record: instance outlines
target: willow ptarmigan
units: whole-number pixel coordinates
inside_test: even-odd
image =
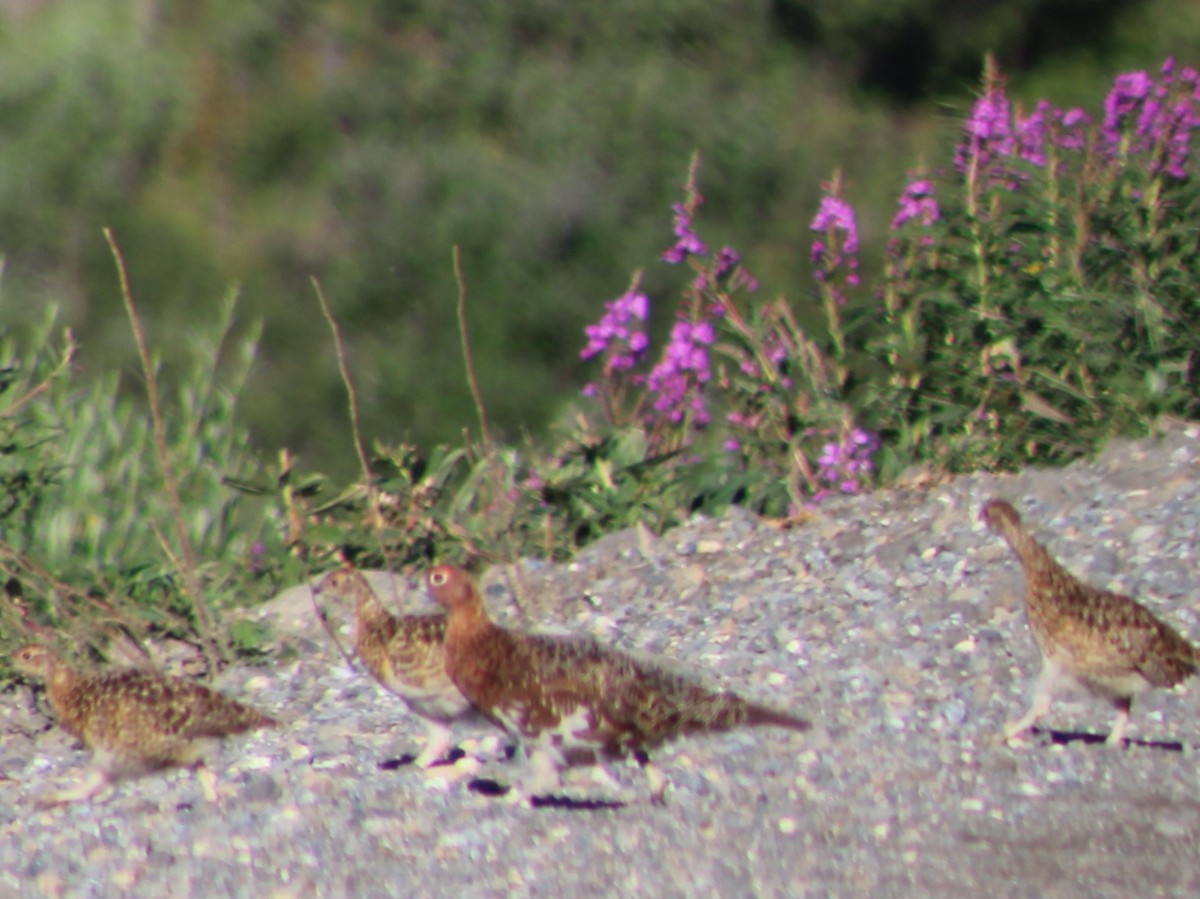
[[[204,757],[223,737],[277,724],[272,718],[197,683],[185,679],[136,670],[83,674],[64,664],[49,648],[31,644],[18,649],[11,658],[13,668],[35,680],[45,681],[48,698],[61,726],[93,751],[93,773],[76,788],[46,794],[37,801],[41,807],[88,799],[118,780],[174,766],[197,768],[207,799],[216,802],[215,779],[203,763]]]
[[[340,568],[327,575],[315,589],[318,594],[342,595],[354,599],[354,645],[358,657],[380,684],[403,700],[408,709],[425,721],[427,730],[426,745],[414,761],[417,766],[426,767],[443,759],[453,745],[453,735],[449,725],[456,720],[474,716],[476,712],[446,674],[444,647],[447,618],[442,612],[393,616],[382,605],[364,576],[352,568]]]
[[[1045,548],[1026,531],[1016,510],[1007,501],[993,500],[984,505],[981,516],[991,531],[1004,538],[1020,559],[1025,579],[1025,604],[1029,625],[1044,659],[1029,711],[1019,720],[1006,726],[1004,735],[1009,741],[1021,736],[1048,712],[1056,695],[1063,687],[1074,687],[1109,700],[1117,710],[1117,717],[1106,743],[1121,744],[1135,695],[1155,687],[1170,688],[1195,673],[1198,659],[1194,646],[1132,598],[1082,583],[1058,564]]]
[[[806,731],[811,724],[803,719],[750,702],[732,693],[712,691],[683,676],[600,645],[588,638],[532,634],[500,628],[491,621],[470,578],[463,570],[442,564],[428,572],[427,583],[432,597],[447,610],[446,665],[450,677],[465,696],[490,719],[520,740],[528,753],[533,777],[523,787],[529,800],[552,795],[561,788],[561,770],[581,760],[601,761],[629,750],[647,770],[653,801],[661,802],[666,785],[647,764],[646,748],[683,733],[728,730],[739,726],[768,725]]]

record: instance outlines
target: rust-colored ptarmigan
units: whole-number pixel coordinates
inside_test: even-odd
[[[271,717],[190,680],[138,670],[129,670],[89,674],[72,669],[47,647],[31,644],[19,648],[10,659],[14,668],[31,679],[45,681],[48,698],[61,726],[93,751],[93,770],[89,778],[75,788],[47,794],[37,801],[44,807],[90,798],[116,781],[175,766],[196,768],[208,800],[217,801],[214,778],[203,762],[204,756],[224,737],[277,724]]]
[[[1065,687],[1076,687],[1110,701],[1118,712],[1106,743],[1121,744],[1135,694],[1154,688],[1171,688],[1196,672],[1198,658],[1194,645],[1130,597],[1085,584],[1067,572],[1023,526],[1019,514],[1009,502],[994,499],[984,505],[981,516],[991,531],[1005,539],[1021,561],[1025,579],[1025,604],[1029,625],[1044,659],[1030,708],[1021,719],[1005,726],[1005,738],[1012,741],[1027,731],[1049,711],[1056,695]]]
[[[442,612],[396,616],[386,610],[361,572],[345,567],[330,572],[316,587],[316,593],[346,596],[354,599],[353,637],[356,654],[378,683],[402,699],[408,708],[426,723],[427,733],[426,744],[414,761],[417,766],[426,767],[442,760],[454,745],[450,724],[457,720],[475,716],[474,709],[450,679],[446,671],[444,647],[447,618]]]
[[[660,666],[602,646],[589,638],[526,633],[499,627],[491,621],[468,574],[460,569],[442,564],[430,570],[426,579],[432,597],[447,610],[446,663],[449,676],[461,691],[486,716],[521,741],[528,754],[533,776],[523,789],[530,800],[554,795],[561,787],[561,770],[578,761],[601,761],[629,751],[645,767],[650,783],[652,801],[661,802],[666,784],[648,765],[646,749],[673,737],[692,732],[729,730],[741,726],[767,725],[801,731],[811,728],[807,720],[745,700],[734,693],[712,691],[691,679]]]

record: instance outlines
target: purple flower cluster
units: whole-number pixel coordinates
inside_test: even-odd
[[[621,297],[605,304],[604,314],[598,322],[584,328],[589,343],[580,352],[580,358],[586,360],[601,353],[605,354],[603,373],[606,378],[619,371],[629,371],[642,358],[648,346],[648,338],[642,326],[648,315],[648,298],[634,286]],[[595,384],[587,384],[583,391],[586,396],[594,395],[597,390]]]
[[[985,170],[998,159],[1005,159],[1012,156],[1016,143],[1013,136],[1010,104],[1003,88],[997,80],[987,85],[983,94],[973,105],[970,115],[964,124],[965,141],[956,148],[955,167],[961,172],[966,172],[974,166],[976,171]]]
[[[788,355],[788,349],[783,339],[776,333],[772,333],[762,340],[762,350],[767,360],[778,369]],[[749,356],[743,356],[739,363],[740,370],[746,375],[754,379],[763,379],[763,372],[757,361]],[[783,386],[787,387],[791,385],[791,379],[785,376],[780,379]],[[765,383],[759,386],[762,391],[767,391],[771,389],[769,385]]]
[[[1033,112],[1028,116],[1017,115],[1014,120],[1014,134],[1016,142],[1016,155],[1022,160],[1040,168],[1046,166],[1045,135],[1048,120],[1053,118],[1054,110],[1044,98],[1036,104]]]
[[[1086,145],[1086,137],[1085,130],[1091,123],[1091,117],[1079,107],[1066,110],[1054,109],[1053,114],[1053,119],[1056,132],[1056,142],[1059,147],[1069,150],[1082,150]]]
[[[1041,99],[1029,115],[1022,115],[1019,110],[1014,114],[999,78],[993,72],[987,79],[983,95],[976,101],[963,127],[965,140],[956,147],[955,164],[957,170],[970,176],[982,173],[993,183],[999,183],[1014,190],[1026,175],[1011,168],[1009,160],[1018,159],[1037,167],[1044,167],[1047,162],[1047,140],[1064,149],[1078,150],[1085,146],[1083,130],[1091,119],[1080,109],[1061,110]]]
[[[839,249],[849,255],[856,253],[858,248],[858,236],[854,209],[849,203],[836,196],[827,194],[823,197],[817,213],[810,226],[813,231],[819,234],[830,234],[830,244],[836,254]],[[827,249],[822,241],[815,240],[812,249],[812,259],[817,262]],[[845,236],[839,241],[832,237],[839,232]]]
[[[875,436],[859,428],[854,428],[835,442],[824,443],[821,456],[817,460],[817,479],[830,486],[819,489],[813,499],[817,502],[836,491],[848,494],[857,493],[863,486],[873,469],[871,457],[880,445]]]
[[[932,182],[925,178],[909,181],[899,199],[899,209],[891,221],[891,228],[896,231],[910,221],[914,221],[925,228],[931,225],[941,217]]]
[[[726,246],[721,249],[714,259],[711,272],[700,271],[693,283],[694,290],[703,291],[716,286],[723,279],[731,277],[730,289],[743,289],[754,293],[758,288],[758,281],[741,266],[740,256],[733,248]],[[724,310],[720,304],[714,304],[710,311],[717,316],[722,315]]]
[[[654,396],[653,407],[660,416],[673,423],[678,423],[690,412],[696,425],[705,425],[709,420],[703,395],[703,387],[711,378],[707,348],[713,344],[715,337],[712,325],[705,319],[694,323],[680,320],[675,323],[662,357],[646,377],[646,390]]]
[[[692,224],[692,215],[703,199],[689,184],[687,203],[673,203],[675,243],[661,254],[661,259],[671,264],[680,264],[692,257],[703,257],[708,255],[708,247],[697,235]],[[723,247],[714,259],[710,271],[699,270],[692,286],[696,290],[701,292],[716,286],[722,279],[732,275],[734,279],[732,286],[754,292],[758,286],[758,281],[741,267],[739,254],[731,247]],[[712,311],[716,314],[721,314],[720,306],[714,306]]]
[[[702,202],[702,197],[696,192],[690,198],[689,204],[676,203],[672,205],[674,216],[674,233],[677,239],[672,247],[662,253],[661,258],[668,263],[677,264],[684,262],[689,256],[707,256],[707,248],[694,231],[691,220],[692,210]]]
[[[1191,132],[1200,126],[1200,76],[1193,67],[1176,68],[1173,59],[1164,61],[1158,80],[1141,70],[1118,75],[1106,98],[1098,148],[1111,159],[1121,161],[1137,156],[1148,158],[1152,171],[1161,171],[1176,179],[1187,176]],[[1061,110],[1041,99],[1028,116],[1013,113],[999,78],[992,74],[964,126],[964,140],[956,149],[955,166],[962,173],[984,173],[990,181],[1015,189],[1024,176],[1009,167],[1008,160],[1019,159],[1038,168],[1047,165],[1047,145],[1069,150],[1082,150],[1086,145],[1085,130],[1092,120],[1080,109]]]
[[[813,275],[817,281],[826,284],[836,304],[840,306],[845,303],[844,286],[857,286],[859,282],[857,251],[859,242],[855,212],[852,205],[838,196],[839,184],[837,180],[832,184],[823,185],[826,193],[809,228],[817,235],[811,246],[811,259],[817,267]],[[837,275],[844,271],[839,285]]]
[[[1176,72],[1174,61],[1170,58],[1164,62],[1157,82],[1144,72],[1132,72],[1118,75],[1104,103],[1104,120],[1101,131],[1101,146],[1115,158],[1121,159],[1133,154],[1148,154],[1153,156],[1152,166],[1176,178],[1185,178],[1190,151],[1190,137],[1192,130],[1200,126],[1200,78],[1194,68],[1185,67]]]
[[[1047,144],[1066,150],[1082,150],[1086,145],[1085,130],[1092,120],[1082,109],[1076,108],[1065,110],[1054,107],[1045,100],[1039,100],[1030,116],[1022,116],[1018,111],[1013,120],[1013,130],[1016,142],[1014,155],[1026,163],[1041,168],[1047,165]],[[1010,188],[1024,177],[1024,173],[1009,173]]]

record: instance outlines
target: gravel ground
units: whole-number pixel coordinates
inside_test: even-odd
[[[364,674],[350,668],[315,622],[306,589],[288,591],[261,612],[278,630],[278,663],[225,672],[218,686],[288,720],[282,729],[232,741],[209,763],[219,777],[220,805],[205,803],[197,778],[184,771],[124,783],[104,802],[37,812],[32,797],[78,778],[87,756],[46,719],[25,687],[0,700],[0,895],[115,896],[653,895],[1092,896],[1200,894],[1200,794],[1192,745],[1200,745],[1196,684],[1150,694],[1136,702],[1126,749],[1100,745],[1114,716],[1099,700],[1059,704],[1036,736],[1018,749],[997,742],[1003,723],[1023,713],[1040,660],[1021,613],[1021,571],[1005,545],[976,522],[979,506],[992,495],[1009,498],[1062,561],[1094,583],[1133,594],[1192,638],[1200,640],[1200,601],[1189,588],[1200,527],[1200,428],[1178,426],[1160,440],[1115,443],[1095,461],[1061,470],[962,477],[941,485],[829,501],[809,523],[785,531],[735,510],[718,520],[699,519],[658,539],[627,532],[606,537],[563,566],[529,563],[484,577],[486,600],[498,617],[518,622],[514,589],[529,622],[593,633],[617,646],[666,656],[720,684],[812,717],[818,726],[808,735],[765,729],[685,739],[658,750],[654,760],[672,784],[666,808],[637,804],[615,809],[533,808],[466,789],[472,777],[513,778],[499,735],[478,727],[463,727],[464,746],[493,761],[421,771],[382,763],[417,747],[422,728]],[[629,795],[646,791],[636,767],[616,769]],[[575,791],[595,794],[602,787],[584,770],[569,775]]]

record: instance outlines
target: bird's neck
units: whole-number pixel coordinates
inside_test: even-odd
[[[480,605],[476,604],[456,609],[448,615],[448,621],[446,639],[448,643],[452,641],[459,643],[471,642],[479,639],[496,628]]]
[[[51,705],[64,728],[75,735],[79,734],[79,723],[76,719],[80,712],[80,704],[77,700],[75,694],[80,684],[80,678],[73,670],[65,665],[58,664],[51,669],[46,680],[46,691]]]
[[[496,664],[513,663],[506,639],[507,633],[492,622],[481,606],[456,609],[449,614],[445,640],[445,666],[450,679],[469,701],[481,707],[491,706],[490,699],[497,673]]]
[[[1028,533],[1022,531],[1006,535],[1010,544],[1025,568],[1029,571],[1043,575],[1065,571],[1062,567],[1042,544]]]

